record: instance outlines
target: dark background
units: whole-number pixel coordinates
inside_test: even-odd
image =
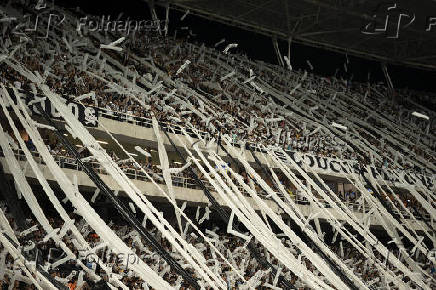
[[[226,44],[222,44],[218,49],[223,49],[227,43],[238,43],[238,51],[246,54],[253,59],[257,59],[276,64],[277,62],[271,39],[262,35],[240,29],[211,21],[189,14],[183,21],[179,20],[184,13],[170,9],[170,35],[173,35],[175,29],[179,28],[177,36],[188,35],[187,31],[180,31],[180,27],[187,26],[197,36],[189,38],[197,42],[212,46],[223,38],[227,39]],[[338,68],[337,76],[348,78],[352,76],[355,81],[367,82],[369,72],[371,82],[386,82],[379,62],[367,60],[349,55],[348,74],[344,71],[344,66],[346,55],[311,47],[293,42],[291,49],[291,63],[294,69],[310,70],[306,61],[309,59],[314,68],[313,73],[325,76],[333,76]],[[98,15],[110,15],[115,18],[123,11],[123,18],[128,17],[142,20],[151,19],[148,4],[143,0],[105,1],[100,0],[56,0],[55,3],[66,7],[79,7],[86,13]],[[395,88],[408,88],[430,92],[436,92],[436,88],[433,84],[436,79],[436,72],[388,64],[388,71]],[[278,41],[283,55],[287,53],[287,43],[283,41]],[[163,8],[157,7],[157,13],[160,19],[165,19],[165,12]]]

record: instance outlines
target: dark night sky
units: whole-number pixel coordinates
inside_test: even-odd
[[[211,21],[189,14],[181,23],[180,18],[184,13],[176,11],[170,11],[170,30],[180,27],[187,26],[196,34],[195,41],[211,46],[224,37],[227,43],[233,42],[238,43],[238,50],[245,53],[252,59],[259,59],[267,62],[276,63],[276,58],[272,44],[271,39],[262,35]],[[325,76],[332,76],[338,68],[340,76],[347,76],[344,70],[343,65],[346,60],[345,55],[294,43],[291,49],[291,63],[294,69],[309,69],[306,60],[310,60],[314,68],[315,73]],[[54,2],[69,7],[81,7],[86,13],[100,15],[111,15],[116,16],[123,11],[125,17],[129,16],[134,19],[151,19],[147,4],[141,0],[127,0],[112,2],[100,0],[58,0]],[[407,87],[419,90],[436,92],[436,88],[433,84],[436,77],[436,72],[409,68],[400,66],[388,65],[388,70],[395,87]],[[353,74],[354,80],[367,81],[368,72],[371,72],[371,82],[384,81],[384,77],[378,62],[367,60],[360,58],[349,56],[348,75]],[[287,52],[287,43],[281,41],[280,46],[283,53]],[[159,17],[164,19],[164,10],[159,8],[157,12]],[[183,34],[178,32],[178,36]]]

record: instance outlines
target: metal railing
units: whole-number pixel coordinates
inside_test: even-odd
[[[132,115],[125,112],[111,110],[101,107],[86,104],[89,107],[96,108],[98,113],[98,117],[103,117],[105,118],[136,125],[141,127],[152,128],[152,121],[151,116],[147,117],[141,117]],[[172,123],[168,122],[158,121],[158,122],[162,129],[170,133],[181,134],[183,130],[192,138],[198,138],[196,132],[204,139],[208,142],[214,137],[217,141],[219,137],[218,134],[213,135],[207,132],[195,129],[195,132],[190,128]],[[266,153],[267,151],[258,144],[248,141],[245,144],[246,148],[256,152]],[[341,159],[336,156],[326,156],[315,153],[309,155],[337,160],[350,163],[360,163],[356,160],[346,159]],[[389,169],[398,173],[399,171],[422,174],[411,169],[407,169],[389,168]],[[232,141],[231,144],[235,147],[240,148],[241,146],[239,142],[242,140]],[[287,153],[300,152],[298,153],[307,154],[301,151],[294,151],[283,148],[283,151]],[[286,160],[279,156],[282,161]]]
[[[54,160],[61,168],[70,169],[78,171],[83,171],[74,158],[57,154],[53,154]],[[172,182],[173,186],[191,189],[195,189],[202,190],[197,184],[194,179],[189,178],[175,174],[172,174]],[[129,179],[144,181],[149,181],[145,174],[139,169],[128,167],[120,167]],[[356,212],[367,213],[370,209],[368,205],[365,209],[358,203],[352,200],[343,201],[348,208]],[[108,175],[105,169],[98,162],[89,161],[85,162],[98,174]],[[148,168],[144,168],[149,175],[159,184],[165,184],[163,180],[163,174],[160,172],[156,172]],[[310,204],[308,200],[297,192],[291,195],[291,197],[296,204],[304,205],[308,205]],[[27,158],[22,150],[13,149],[14,154],[18,161],[27,161]],[[42,165],[46,165],[39,153],[35,151],[31,151],[32,156],[37,163]],[[202,181],[209,190],[215,191],[215,188],[206,180],[202,179]],[[266,197],[267,193],[261,190],[257,190],[257,193],[264,198],[271,199]],[[324,207],[329,208],[331,207],[324,199],[319,198]],[[402,208],[400,211],[405,218],[409,219],[410,217]],[[423,214],[425,220],[430,220],[430,217],[428,213]],[[239,185],[238,189],[245,194],[244,189]],[[284,200],[284,198],[282,194],[276,191],[276,193]],[[4,157],[2,150],[0,148],[0,157]],[[395,214],[399,211],[394,210]]]
[[[94,108],[98,108],[99,116],[105,118],[128,123],[147,128],[152,128],[152,121],[151,117],[141,117],[132,115],[124,112],[116,111],[112,111],[105,108],[96,107]],[[168,132],[172,133],[173,131],[177,134],[182,134],[182,127],[192,138],[197,138],[197,136],[190,128],[186,128],[179,125],[167,122],[158,121],[159,125]],[[208,139],[209,133],[200,130],[196,130],[202,138]]]
[[[99,117],[103,117],[108,119],[115,120],[120,122],[124,122],[147,128],[152,128],[152,121],[151,117],[140,117],[129,114],[124,112],[108,110],[108,109],[100,107],[90,106],[93,107],[98,108]],[[198,136],[189,128],[175,124],[174,123],[158,121],[158,122],[164,130],[170,133],[181,134],[183,129],[193,138],[198,138]],[[210,133],[196,129],[196,130],[200,136],[208,141],[214,138],[218,138],[218,134],[212,136]],[[245,143],[253,150],[259,152],[265,153],[267,151],[261,148],[257,143],[250,142]],[[232,142],[233,146],[240,148],[240,144],[237,142]],[[284,151],[289,152],[293,152],[290,150],[284,149]]]
[[[151,117],[140,117],[129,114],[124,112],[108,110],[109,109],[98,107],[94,108],[98,108],[99,116],[105,118],[128,123],[147,128],[152,128],[152,121]],[[181,134],[183,129],[190,137],[195,138],[199,138],[191,129],[184,126],[178,125],[173,123],[167,122],[158,121],[158,122],[164,130],[170,133]],[[264,153],[268,152],[261,147],[258,143],[250,142],[249,141],[244,144],[248,147],[253,151]],[[210,133],[195,129],[201,137],[207,141],[209,141],[213,138],[219,138],[218,134],[212,135]],[[314,156],[324,157],[336,160],[339,160],[350,163],[357,163],[357,160],[347,159],[341,159],[335,156],[325,156],[318,154],[311,154]],[[230,142],[235,147],[240,148],[242,145],[238,141]],[[305,154],[304,152],[288,150],[289,149],[283,149],[284,152],[290,153],[295,152],[299,152]],[[285,160],[283,158],[279,157],[280,159]]]

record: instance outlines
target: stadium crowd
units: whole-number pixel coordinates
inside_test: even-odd
[[[206,232],[208,236],[229,261],[233,261],[237,268],[245,272],[244,279],[253,282],[255,287],[262,285],[266,287],[275,285],[276,281],[270,271],[262,268],[250,254],[243,240],[227,233],[213,222],[209,222],[208,227],[213,229]],[[66,244],[82,262],[100,276],[103,281],[108,281],[111,276],[117,276],[130,289],[143,289],[147,287],[146,283],[132,273],[126,265],[121,265],[118,261],[117,255],[103,247],[94,253],[85,255],[79,253],[73,246],[71,230],[62,238]],[[63,251],[50,239],[44,242],[44,231],[35,219],[28,218],[26,222],[31,231],[19,232],[9,211],[3,203],[2,209],[15,232],[21,245],[20,250],[26,255],[29,264],[34,261],[43,266],[50,262],[51,264],[63,258]],[[173,286],[177,286],[181,289],[190,289],[189,285],[178,276],[159,255],[155,254],[135,230],[119,222],[108,221],[109,226],[125,241],[128,246],[134,248],[137,256],[153,267],[161,276]],[[359,252],[344,241],[329,240],[329,246],[346,264],[354,265],[354,272],[376,288],[384,284],[378,272]],[[68,285],[69,289],[105,289],[101,282],[93,281],[86,272],[81,278],[79,274],[81,269],[73,259],[54,268],[49,267],[48,271],[53,278]],[[228,289],[238,289],[243,282],[236,277],[230,268],[191,228],[186,234],[188,242],[202,251],[210,268],[219,271],[220,275],[228,284]],[[10,254],[5,254],[4,264],[5,270],[4,279],[0,279],[0,286],[4,289],[34,289],[34,287],[13,278],[14,268],[14,260]],[[92,248],[100,245],[100,238],[78,214],[70,213],[70,218],[74,219],[78,228]],[[173,251],[170,243],[157,232],[149,223],[148,228],[157,241],[183,265],[183,259]],[[291,271],[283,269],[282,275],[297,289],[307,289]],[[435,270],[433,265],[428,263],[423,255],[419,254],[418,261],[425,264],[423,268],[435,279]],[[281,238],[283,244],[298,256],[300,251],[287,239]],[[303,256],[302,261],[315,275],[321,275],[311,264],[310,260]],[[98,264],[98,258],[111,269],[111,273],[105,273]],[[277,260],[266,252],[263,256],[274,265],[279,265]],[[50,218],[50,224],[55,228],[61,228],[62,224],[55,218]],[[398,256],[398,250],[393,249],[392,253]],[[388,264],[389,269],[395,271],[395,267]],[[188,265],[188,269],[195,277],[195,273]],[[35,245],[28,249],[29,244]],[[1,245],[0,252],[4,253]],[[259,244],[259,250],[263,249]]]
[[[219,134],[228,134],[235,143],[262,144],[329,157],[353,160],[379,167],[417,171],[430,174],[434,172],[435,150],[434,122],[420,120],[411,115],[413,110],[423,110],[407,97],[417,92],[398,89],[392,98],[383,84],[359,83],[334,77],[327,78],[303,71],[289,71],[284,68],[250,60],[244,55],[222,53],[214,49],[181,40],[168,39],[163,45],[150,45],[142,49],[132,48],[131,57],[109,50],[101,52],[104,62],[90,61],[90,65],[99,69],[98,75],[80,67],[68,50],[63,49],[57,54],[41,49],[34,55],[17,55],[19,61],[24,63],[28,69],[46,77],[46,83],[57,93],[70,98],[93,92],[96,98],[83,98],[82,104],[97,106],[108,112],[126,114],[134,118],[149,118],[154,116],[163,123],[177,124],[186,127],[193,127],[218,139]],[[123,94],[110,89],[109,81],[116,80],[110,71],[121,64],[134,72],[123,72],[127,76],[133,75],[132,84],[145,89],[150,88],[155,92],[141,102],[132,90],[125,85]],[[14,84],[17,88],[32,91],[23,77],[3,63],[0,66],[2,82]],[[348,130],[343,131],[331,126],[332,122],[343,124]],[[148,59],[154,67],[144,65],[140,58]],[[186,60],[191,62],[180,71]],[[141,42],[140,35],[134,41]],[[170,93],[174,87],[177,93]],[[45,63],[40,59],[49,59]]]
[[[383,84],[359,83],[335,77],[325,78],[306,71],[299,71],[250,60],[245,55],[226,53],[180,39],[169,39],[160,45],[144,47],[133,45],[121,53],[115,50],[97,48],[107,40],[97,35],[89,35],[85,51],[70,36],[53,30],[60,40],[56,47],[50,47],[51,42],[32,42],[36,49],[27,51],[14,51],[0,63],[0,81],[28,92],[37,92],[36,86],[15,70],[16,63],[24,64],[27,69],[42,78],[50,89],[71,100],[93,92],[79,101],[87,105],[97,106],[114,115],[126,114],[135,118],[155,118],[162,123],[177,124],[194,132],[205,132],[210,140],[219,141],[224,134],[230,136],[233,143],[242,146],[253,144],[259,147],[268,146],[335,158],[356,160],[363,164],[402,170],[410,170],[433,175],[436,169],[435,160],[434,111],[426,109],[407,98],[410,91],[397,90],[393,94]],[[250,258],[246,245],[236,237],[212,226],[206,232],[218,247],[244,274],[244,279],[253,287],[274,287],[277,278]],[[146,244],[132,228],[107,220],[107,224],[130,247],[173,286],[188,287]],[[377,268],[384,264],[373,265],[346,241],[333,239],[326,244],[370,286],[384,287],[386,282]],[[230,269],[195,233],[188,231],[184,238],[202,252],[209,266],[228,282],[230,288],[238,288],[237,284],[241,283]],[[51,238],[44,242],[44,232],[34,219],[29,218],[28,226],[36,225],[35,230],[25,234],[15,231],[22,246],[32,239],[35,258],[43,265],[48,261],[50,250],[57,247]],[[55,279],[69,285],[70,289],[96,289],[95,282],[74,272],[76,260],[48,270]],[[92,261],[86,261],[86,265],[99,273],[104,280],[115,274],[131,289],[147,288],[130,270],[113,263],[110,268],[113,273],[105,273]],[[3,287],[18,289],[29,287],[14,280],[15,262],[1,249],[4,256],[0,261],[5,263],[5,279],[0,279]],[[84,219],[71,212],[70,216],[92,247],[98,246],[101,238],[88,227]],[[316,277],[321,275],[308,258],[304,257],[296,245],[283,237],[282,242]],[[46,144],[52,154],[65,164],[71,157],[57,142],[48,140]],[[434,268],[422,253],[416,251],[415,260],[433,279],[425,282],[434,284]],[[150,227],[150,231],[165,249],[183,264],[184,260],[154,228]],[[298,290],[307,287],[287,268],[281,272]],[[139,170],[130,162],[124,162],[113,152],[108,153],[126,172]],[[157,179],[161,172],[160,168],[148,159],[141,164]],[[404,204],[417,212],[423,209],[412,196],[402,195]],[[265,258],[275,265],[281,265],[266,249],[255,241]],[[62,239],[77,256],[77,249],[69,232]],[[430,121],[417,119],[411,113],[415,111],[425,111],[430,117]],[[0,44],[6,50],[12,49],[12,40],[4,37]],[[4,205],[1,210],[6,213],[10,225],[16,230],[16,226]],[[399,270],[386,260],[385,267],[397,275]],[[53,228],[63,227],[57,219],[53,218],[49,221]],[[343,195],[344,200],[359,199],[349,192]],[[250,184],[251,176],[241,171],[246,183]],[[30,150],[36,149],[30,139],[25,142]],[[87,148],[82,149],[83,158],[90,157]],[[414,283],[405,278],[403,282],[416,289]],[[290,194],[296,196],[290,184],[286,184],[290,190]],[[195,277],[196,273],[188,264],[187,268]],[[396,241],[393,251],[394,256],[401,255],[395,249]],[[376,252],[378,262],[385,260]],[[114,261],[105,256],[105,263]],[[133,41],[141,42],[141,35]]]

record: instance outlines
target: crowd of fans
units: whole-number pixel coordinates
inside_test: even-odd
[[[96,97],[82,100],[85,105],[95,105],[115,114],[119,112],[138,118],[155,116],[160,121],[194,128],[208,133],[217,139],[219,134],[229,134],[235,143],[246,143],[278,146],[286,150],[292,150],[336,158],[356,160],[366,164],[397,169],[410,169],[426,173],[434,173],[434,153],[436,141],[434,134],[434,122],[420,120],[411,115],[414,110],[423,111],[409,96],[419,94],[408,90],[397,90],[392,98],[384,84],[359,83],[334,77],[327,78],[303,71],[289,71],[281,67],[250,60],[245,55],[223,54],[216,50],[181,40],[174,40],[170,38],[161,45],[143,47],[131,44],[130,56],[109,50],[102,52],[103,62],[91,61],[89,65],[98,70],[92,74],[81,67],[68,50],[63,48],[57,53],[42,49],[36,55],[16,54],[17,59],[26,65],[29,70],[38,72],[46,77],[46,82],[51,89],[67,98],[94,92]],[[135,93],[122,93],[108,89],[110,85],[100,77],[110,82],[116,80],[110,71],[120,65],[133,72],[132,84],[144,88],[155,87],[162,81],[163,85],[141,103]],[[15,71],[8,69],[8,64],[0,63],[2,81],[26,90],[33,91],[25,79]],[[169,94],[172,89],[165,77],[175,80],[175,88],[186,87],[189,91],[184,92],[179,89],[174,95]],[[330,126],[332,122],[343,123],[348,131],[344,132]],[[145,58],[153,65],[154,70],[137,59]],[[187,59],[191,61],[183,70],[178,71]],[[144,37],[138,36],[134,40],[140,44]],[[230,72],[234,72],[233,76],[225,78]],[[428,110],[431,118],[435,112]],[[98,40],[90,37],[96,45]]]
[[[17,51],[13,56],[14,61],[6,60],[0,63],[0,81],[28,92],[36,92],[37,88],[13,68],[15,60],[43,78],[51,90],[67,98],[72,98],[92,92],[96,95],[80,101],[87,105],[97,106],[115,114],[123,113],[135,118],[156,118],[162,123],[170,123],[206,133],[209,139],[219,140],[227,134],[238,147],[254,143],[257,147],[268,146],[336,158],[354,160],[379,167],[435,174],[435,159],[434,112],[421,107],[408,97],[416,92],[397,89],[393,95],[383,84],[359,83],[335,77],[326,78],[304,71],[291,71],[286,68],[249,60],[246,56],[232,53],[224,54],[214,49],[179,39],[169,39],[163,45],[142,47],[135,44],[121,52],[97,48],[106,40],[97,35],[89,35],[86,50],[71,46],[73,41],[67,35],[58,35],[57,47],[50,49],[50,43],[32,42],[36,49],[33,54]],[[259,280],[263,286],[275,284],[274,277],[250,257],[246,245],[239,239],[218,229],[207,232],[215,241],[217,247],[244,272],[244,279],[249,282]],[[158,255],[151,250],[135,231],[127,226],[108,221],[108,225],[149,265],[174,287],[189,288]],[[376,287],[384,286],[384,279],[374,267],[350,245],[344,241],[331,242],[328,246],[366,282]],[[208,265],[228,281],[229,288],[237,287],[242,281],[234,278],[230,269],[195,233],[188,231],[186,240],[204,253]],[[72,288],[95,289],[95,282],[85,275],[83,285],[79,279],[75,261],[70,261],[54,269],[49,269],[51,276]],[[51,239],[44,241],[44,232],[35,220],[29,219],[29,226],[38,225],[37,230],[26,236],[16,232],[22,245],[31,239],[36,245],[33,252],[41,251],[41,264],[48,262],[49,250],[57,247]],[[109,275],[118,275],[130,289],[143,289],[146,285],[131,272],[115,263],[111,266],[112,273],[104,273],[93,261],[86,261],[87,265],[107,281]],[[69,213],[92,248],[99,244],[100,237],[88,227],[82,217]],[[49,151],[65,165],[73,159],[56,140],[46,140]],[[308,258],[300,256],[299,248],[283,237],[282,243],[316,275],[320,275]],[[161,181],[161,169],[150,159],[139,162],[154,178]],[[133,171],[138,175],[138,170],[132,162],[120,159],[115,152],[108,152],[126,173]],[[20,289],[27,287],[13,280],[12,271],[6,271],[1,287]],[[149,229],[162,246],[183,264],[184,262],[154,228]],[[405,206],[419,212],[423,212],[419,203],[411,196],[400,194]],[[284,269],[282,275],[298,289],[306,287],[289,269]],[[425,265],[421,268],[434,277],[434,269],[422,254],[416,253],[416,260]],[[430,121],[419,120],[412,115],[413,110],[426,112],[430,117]],[[244,181],[261,193],[260,189],[248,174],[241,171]],[[62,240],[77,254],[69,231]],[[296,198],[299,194],[290,184],[283,181],[290,195]],[[8,253],[4,269],[15,270],[13,261]],[[275,265],[281,264],[266,251],[261,250],[265,258]],[[346,201],[359,199],[358,195],[349,193],[343,195]],[[1,40],[2,47],[6,50],[11,49],[13,42]],[[90,157],[87,148],[80,148],[82,158]],[[55,218],[49,221],[55,229],[62,226]],[[32,152],[35,148],[31,140],[26,140],[27,146]],[[385,266],[394,272],[399,270],[387,262]],[[14,220],[8,215],[9,222],[15,230]],[[341,129],[333,123],[345,125],[347,130]],[[174,179],[186,177],[185,171]],[[188,270],[195,276],[195,271],[188,266]],[[139,35],[134,41],[143,41]],[[3,34],[12,28],[5,27]],[[105,263],[114,261],[107,257]],[[396,199],[388,197],[397,205]]]
[[[68,285],[69,289],[107,289],[96,287],[114,275],[120,278],[123,283],[131,289],[144,289],[147,284],[132,273],[126,265],[122,265],[115,254],[110,252],[105,246],[101,248],[93,254],[84,255],[78,252],[72,242],[72,233],[68,231],[63,240],[76,256],[90,269],[100,276],[103,281],[95,281],[86,273],[80,278],[79,274],[82,270],[75,260],[70,260],[54,268],[48,267],[48,271],[52,278],[64,284]],[[250,254],[242,239],[226,233],[220,226],[216,226],[206,234],[226,258],[244,272],[244,279],[249,282],[259,278],[259,286],[267,287],[274,284],[274,277],[269,270],[264,269]],[[45,232],[34,218],[26,219],[28,228],[38,227],[31,232],[24,234],[20,233],[8,211],[3,204],[2,209],[15,232],[21,245],[20,249],[30,264],[33,260],[43,266],[64,258],[63,251],[50,239],[44,242]],[[158,255],[154,253],[145,240],[141,238],[135,230],[119,222],[108,221],[108,225],[120,236],[127,245],[135,250],[136,256],[148,264],[173,286],[182,289],[190,288],[188,284]],[[353,265],[355,273],[365,281],[376,287],[384,284],[376,268],[371,265],[359,252],[344,241],[337,241],[331,240],[329,246],[346,264]],[[212,250],[208,244],[191,229],[186,234],[186,240],[195,247],[203,252],[208,266],[219,274],[228,284],[229,289],[239,289],[238,285],[242,285],[243,281],[235,276],[230,267]],[[4,262],[5,276],[0,282],[3,290],[10,286],[8,289],[34,289],[34,287],[13,278],[14,261],[11,255],[7,254]],[[86,223],[80,216],[70,212],[70,218],[74,219],[77,227],[92,248],[100,245],[100,238]],[[180,264],[184,264],[183,260],[179,255],[175,255],[170,243],[152,226],[148,225],[149,231],[166,251],[174,254]],[[282,274],[296,289],[307,289],[296,276],[287,269],[283,269]],[[433,265],[428,263],[421,253],[417,260],[425,264],[423,269],[435,278],[435,270]],[[298,256],[300,251],[287,239],[281,238],[283,244]],[[302,261],[316,276],[321,275],[307,258],[303,257]],[[274,265],[279,265],[277,259],[263,252],[259,244],[262,255]],[[53,228],[61,228],[63,224],[56,218],[48,218]],[[106,273],[98,264],[98,259],[111,269],[112,273]],[[22,250],[28,245],[30,240],[36,245],[30,250]],[[195,271],[189,267],[185,268],[195,276]],[[388,263],[388,268],[393,271],[398,270]],[[393,249],[391,254],[398,255],[398,250]],[[381,260],[381,256],[376,256]]]

